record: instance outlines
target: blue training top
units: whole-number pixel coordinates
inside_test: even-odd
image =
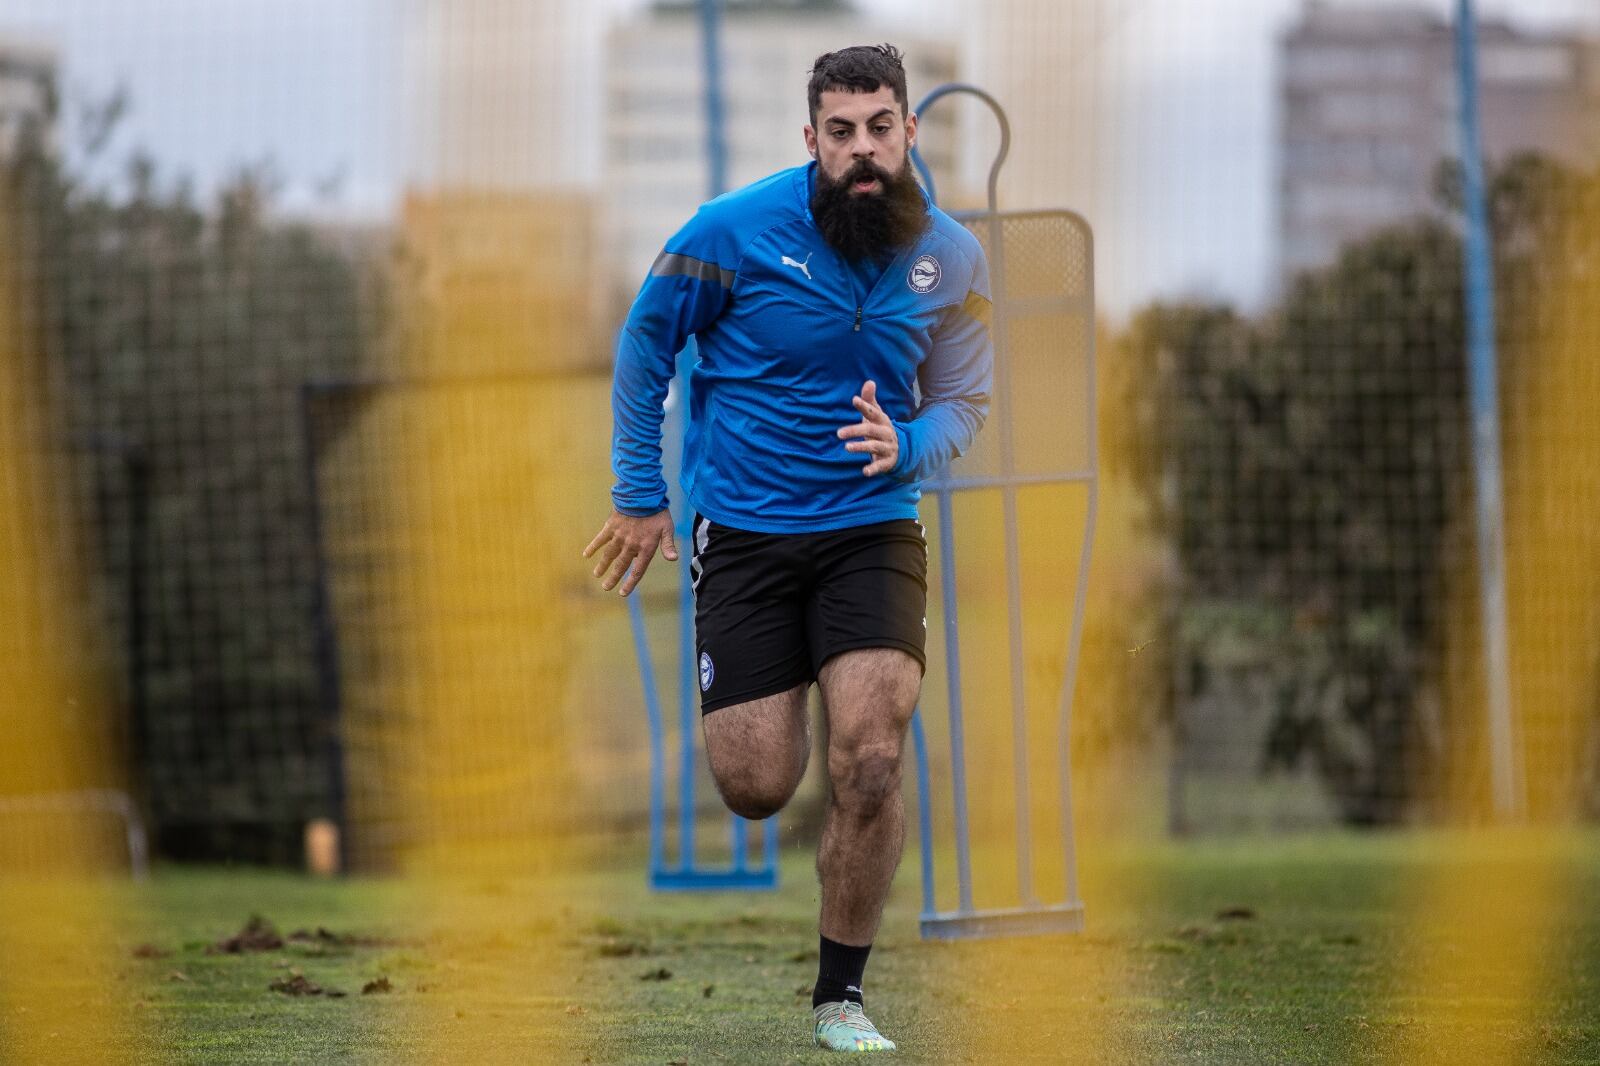
[[[861,264],[848,264],[821,236],[809,211],[815,162],[783,171],[705,204],[664,247],[633,305],[618,345],[613,386],[613,502],[620,513],[647,516],[668,506],[661,466],[663,407],[677,354],[692,333],[699,345],[692,373],[682,481],[690,504],[701,514],[728,527],[767,533],[817,532],[916,516],[921,483],[970,447],[987,413],[993,368],[988,267],[981,246],[968,230],[930,203],[931,224],[914,245],[895,256],[870,288]],[[847,451],[836,430],[862,420],[851,401],[869,378],[876,383],[878,403],[896,426],[900,456],[891,472],[868,478],[861,473],[871,454]]]

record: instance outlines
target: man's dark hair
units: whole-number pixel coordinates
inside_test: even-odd
[[[815,126],[823,91],[837,91],[872,93],[885,86],[891,88],[904,116],[909,114],[908,92],[902,53],[891,44],[849,47],[819,56],[811,70],[808,86],[808,100],[811,123]]]

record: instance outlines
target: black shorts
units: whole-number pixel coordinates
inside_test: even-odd
[[[898,648],[914,656],[925,671],[927,548],[922,528],[916,520],[904,519],[820,533],[770,534],[737,530],[695,515],[691,567],[695,591],[697,656],[702,713],[771,695],[815,680],[824,662],[840,652],[867,647]]]

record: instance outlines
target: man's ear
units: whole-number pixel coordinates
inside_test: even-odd
[[[908,151],[915,146],[916,142],[917,127],[918,123],[916,113],[911,113],[906,120],[907,142],[907,149]]]
[[[816,132],[812,126],[808,124],[803,127],[803,134],[808,153],[813,159],[817,158],[818,152],[817,136]]]

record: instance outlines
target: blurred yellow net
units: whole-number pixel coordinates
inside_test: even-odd
[[[126,787],[110,738],[117,732],[107,687],[82,649],[96,640],[73,609],[83,601],[71,526],[55,492],[59,476],[52,463],[51,430],[32,333],[36,327],[14,279],[12,262],[0,261],[0,561],[0,719],[6,735],[0,746],[0,1062],[122,1061],[134,1029],[130,989],[116,969],[126,947],[130,897],[118,880],[130,863],[121,817],[95,798]],[[0,209],[0,248],[9,248],[6,212]]]

